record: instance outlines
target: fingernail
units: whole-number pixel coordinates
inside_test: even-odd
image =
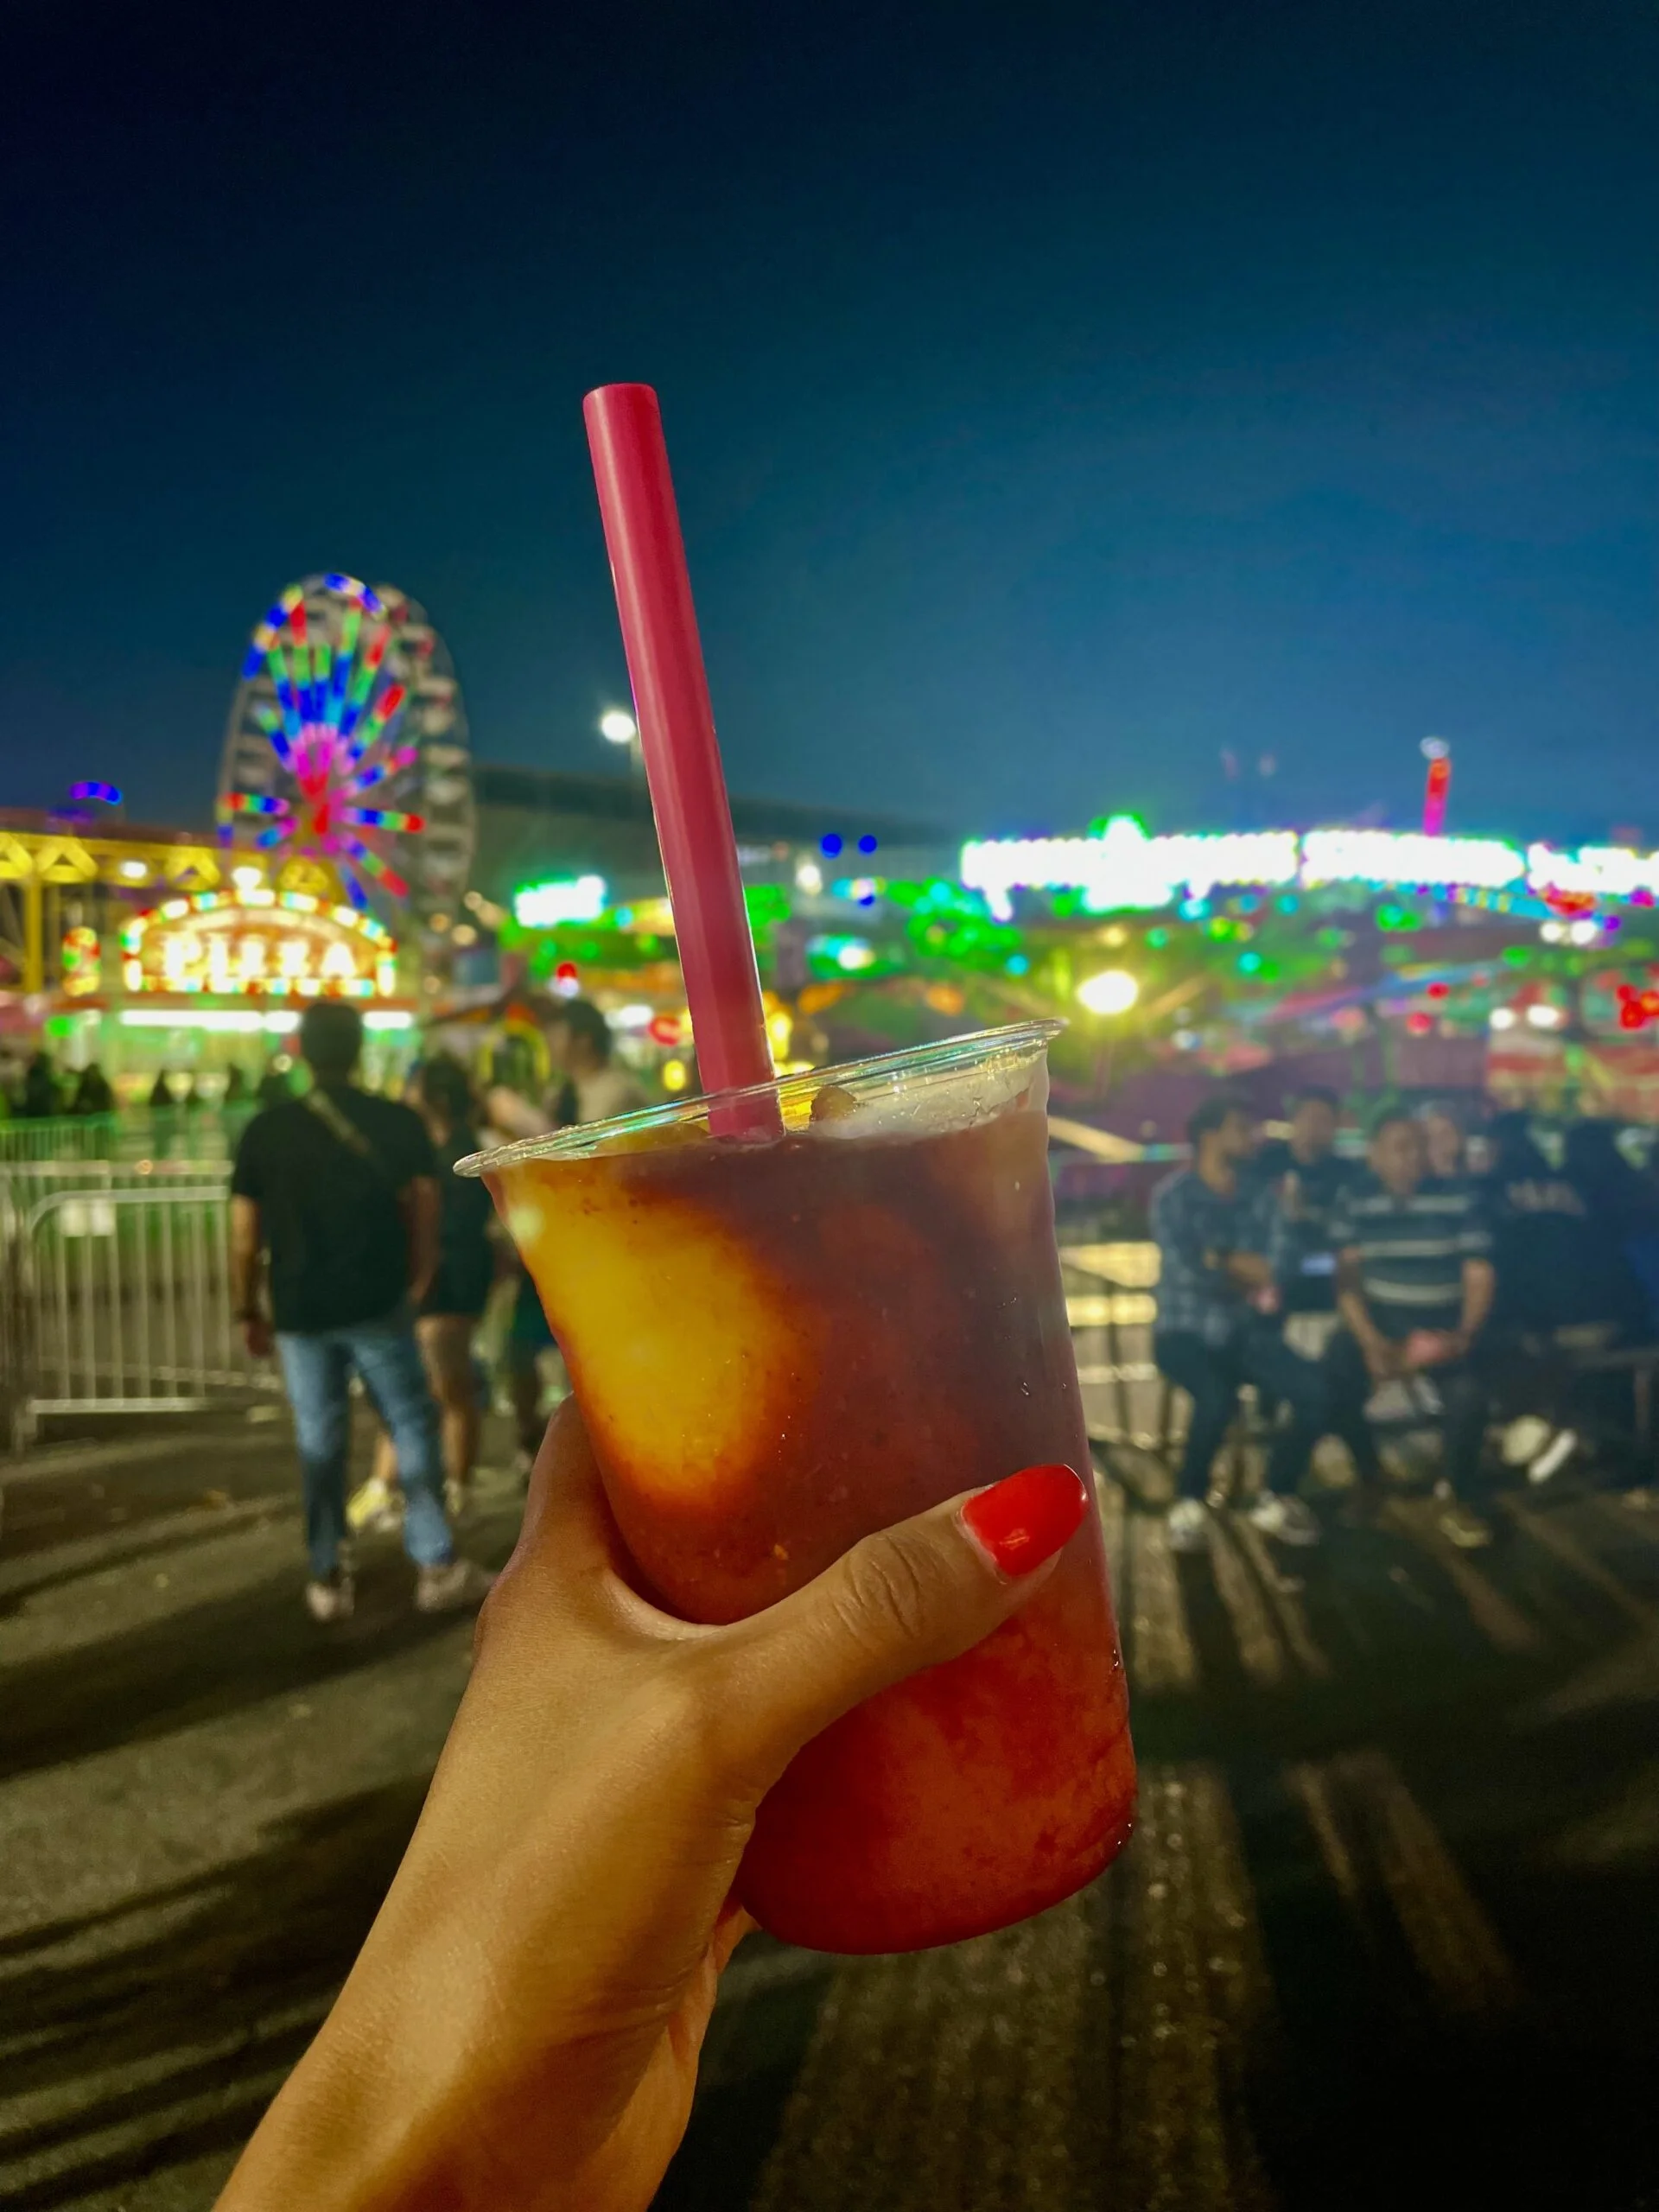
[[[1089,1510],[1090,1496],[1086,1485],[1071,1468],[1062,1464],[1027,1468],[975,1495],[961,1508],[960,1517],[967,1530],[1001,1573],[1013,1579],[1028,1574],[1058,1551],[1077,1529]]]

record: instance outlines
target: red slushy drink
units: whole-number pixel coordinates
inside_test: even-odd
[[[716,1624],[753,1613],[809,1580],[865,1534],[1031,1464],[1065,1462],[1088,1478],[1090,1460],[1058,1262],[1046,1160],[1045,1023],[778,1082],[779,1114],[711,1128],[707,1100],[511,1147],[479,1161],[562,1346],[619,1526],[648,1590],[681,1618]],[[920,1948],[987,1932],[1058,1901],[1100,1872],[1128,1835],[1135,1789],[1126,1695],[1098,1523],[1090,1515],[1034,1599],[973,1651],[871,1699],[805,1747],[765,1801],[739,1878],[741,1900],[772,1934],[806,1946],[858,1954]]]

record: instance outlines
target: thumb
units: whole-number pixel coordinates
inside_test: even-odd
[[[984,1638],[1040,1586],[1091,1508],[1091,1488],[1067,1465],[1032,1467],[862,1540],[816,1580],[769,1609],[721,1632],[729,1718],[741,1767],[764,1790],[803,1745],[853,1707],[909,1675],[958,1656]]]

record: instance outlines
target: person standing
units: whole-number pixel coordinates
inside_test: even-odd
[[[491,1124],[512,1139],[532,1137],[637,1110],[649,1103],[637,1079],[613,1062],[612,1033],[601,1009],[588,1000],[555,1001],[541,1023],[553,1080],[545,1103],[539,1109],[511,1090],[499,1085],[488,1096]],[[514,1412],[518,1471],[526,1480],[543,1433],[542,1357],[557,1349],[532,1281],[520,1262],[517,1291],[503,1359]]]
[[[20,1117],[41,1119],[55,1117],[60,1113],[60,1103],[57,1077],[51,1057],[43,1049],[32,1055],[25,1070],[19,1109]]]
[[[232,1280],[236,1316],[256,1357],[276,1349],[294,1415],[302,1463],[309,1570],[306,1604],[320,1623],[347,1618],[353,1609],[353,1579],[341,1565],[350,1423],[349,1376],[356,1369],[391,1430],[406,1499],[404,1546],[418,1571],[415,1605],[432,1613],[476,1603],[492,1579],[455,1554],[442,1502],[438,1424],[413,1325],[412,1309],[430,1290],[437,1264],[440,1205],[430,1137],[413,1110],[362,1091],[353,1080],[362,1050],[363,1020],[349,1002],[321,1000],[307,1007],[300,1025],[300,1049],[314,1079],[307,1096],[257,1114],[241,1137],[232,1179]],[[260,1279],[269,1259],[269,1311]]]
[[[416,1334],[441,1418],[446,1504],[453,1520],[468,1510],[480,1427],[479,1386],[473,1365],[472,1342],[494,1280],[497,1248],[491,1235],[495,1211],[483,1179],[454,1174],[455,1163],[480,1149],[476,1103],[466,1072],[456,1059],[441,1053],[421,1064],[411,1086],[409,1102],[420,1116],[433,1145],[440,1196],[438,1256],[432,1284],[419,1305]],[[369,1485],[351,1502],[349,1518],[365,1518],[389,1510],[398,1470],[390,1433],[383,1427],[377,1443],[376,1466]]]
[[[1319,1522],[1296,1492],[1324,1425],[1325,1394],[1319,1369],[1292,1351],[1259,1308],[1274,1303],[1272,1268],[1261,1246],[1256,1211],[1240,1191],[1240,1170],[1253,1151],[1254,1133],[1249,1115],[1237,1102],[1219,1096],[1201,1105],[1188,1126],[1193,1165],[1163,1181],[1152,1198],[1152,1232],[1161,1258],[1154,1353],[1159,1370],[1192,1398],[1192,1417],[1167,1526],[1173,1548],[1194,1552],[1205,1547],[1210,1473],[1247,1381],[1288,1411],[1270,1446],[1266,1488],[1248,1508],[1248,1517],[1262,1533],[1291,1544],[1317,1543]]]
[[[1490,1236],[1471,1185],[1431,1176],[1423,1124],[1403,1109],[1387,1109],[1372,1125],[1366,1181],[1338,1199],[1331,1228],[1338,1249],[1338,1303],[1344,1325],[1325,1355],[1332,1427],[1351,1452],[1362,1483],[1374,1497],[1380,1492],[1383,1471],[1364,1408],[1381,1385],[1425,1380],[1430,1384],[1444,1440],[1445,1468],[1440,1526],[1451,1541],[1465,1549],[1490,1544],[1492,1531],[1475,1501],[1490,1395],[1475,1358],[1481,1334],[1491,1310],[1496,1284]]]

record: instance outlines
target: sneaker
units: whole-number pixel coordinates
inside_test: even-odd
[[[1364,1419],[1374,1424],[1385,1426],[1397,1424],[1413,1418],[1416,1410],[1414,1396],[1406,1382],[1401,1379],[1390,1379],[1378,1384],[1363,1406]]]
[[[314,1579],[308,1582],[305,1593],[307,1607],[315,1621],[323,1624],[351,1618],[354,1607],[354,1583],[352,1575],[338,1571],[327,1580]]]
[[[443,1565],[421,1567],[415,1596],[416,1609],[426,1613],[442,1613],[480,1605],[492,1586],[495,1578],[472,1561],[457,1558]]]
[[[1620,1501],[1626,1509],[1639,1513],[1647,1513],[1659,1510],[1659,1487],[1644,1484],[1628,1489],[1620,1494]]]
[[[1201,1500],[1188,1498],[1179,1500],[1168,1510],[1166,1524],[1171,1548],[1178,1553],[1191,1554],[1204,1551],[1207,1548],[1208,1509]]]
[[[1528,1468],[1529,1484],[1538,1485],[1547,1483],[1565,1465],[1577,1448],[1579,1440],[1576,1432],[1565,1427],[1532,1459]]]
[[[357,1533],[378,1534],[395,1533],[401,1529],[404,1511],[402,1491],[373,1476],[354,1492],[346,1504],[347,1526]]]
[[[1293,1546],[1306,1547],[1319,1544],[1321,1535],[1319,1525],[1310,1508],[1299,1497],[1263,1491],[1247,1510],[1245,1516],[1255,1529],[1266,1536]]]
[[[1514,1468],[1527,1466],[1548,1446],[1551,1434],[1549,1424],[1537,1414],[1526,1414],[1519,1417],[1509,1424],[1503,1435],[1501,1450],[1503,1464]]]
[[[1480,1548],[1490,1545],[1493,1539],[1493,1532],[1490,1523],[1464,1502],[1452,1497],[1441,1503],[1438,1515],[1438,1523],[1441,1532],[1452,1544],[1461,1549]]]

